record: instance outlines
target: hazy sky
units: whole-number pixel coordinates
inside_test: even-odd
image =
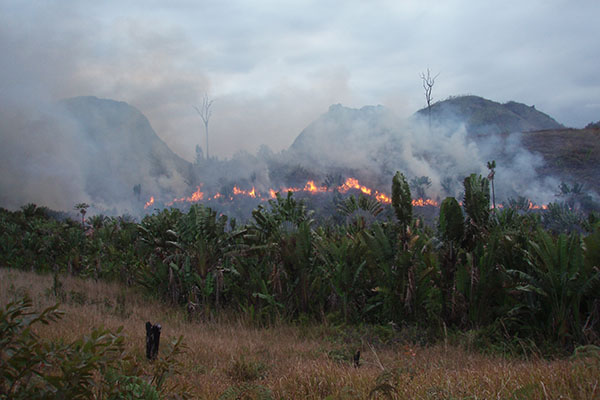
[[[513,100],[535,106],[567,126],[580,127],[600,119],[600,23],[600,0],[522,0],[378,1],[137,1],[17,1],[0,0],[0,106],[22,105],[80,95],[91,95],[125,101],[140,109],[171,148],[191,161],[196,143],[204,144],[202,121],[191,106],[199,104],[205,91],[215,100],[210,127],[211,154],[225,157],[244,149],[254,153],[263,142],[276,151],[287,148],[302,129],[336,102],[356,108],[368,104],[384,104],[401,116],[407,116],[425,105],[419,74],[428,68],[439,76],[434,87],[433,98],[439,101],[451,95],[474,94],[502,102]]]

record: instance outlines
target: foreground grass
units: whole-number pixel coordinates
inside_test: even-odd
[[[487,356],[456,346],[441,345],[421,347],[405,342],[372,345],[369,335],[344,334],[344,329],[324,326],[303,326],[279,325],[265,329],[256,328],[239,318],[216,322],[187,321],[186,315],[156,301],[150,300],[120,285],[61,276],[58,286],[53,277],[2,268],[0,272],[0,307],[19,295],[28,294],[33,300],[36,309],[40,310],[61,300],[66,316],[56,323],[38,328],[40,335],[45,339],[70,341],[89,333],[93,327],[103,326],[112,330],[123,325],[130,353],[141,364],[145,363],[145,321],[162,324],[161,352],[168,341],[183,334],[187,350],[179,359],[183,366],[183,373],[173,379],[188,388],[192,398],[353,399],[375,398],[434,399],[600,399],[600,360],[596,358],[548,361],[537,358],[526,361]],[[360,369],[352,366],[352,355],[359,348],[362,353]]]

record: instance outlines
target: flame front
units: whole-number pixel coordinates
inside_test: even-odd
[[[263,201],[276,198],[277,193],[298,192],[303,192],[312,194],[338,191],[344,194],[351,190],[357,190],[366,195],[373,196],[380,202],[386,204],[391,204],[391,198],[386,194],[363,185],[355,178],[347,178],[343,184],[336,187],[317,186],[313,180],[307,181],[304,187],[287,187],[277,190],[272,188],[268,190],[268,197],[264,197],[258,192],[254,186],[249,190],[242,189],[236,185],[232,190],[233,196],[245,196]],[[177,203],[193,203],[205,200],[205,195],[201,190],[201,186],[198,186],[196,191],[189,197],[176,198],[165,204],[171,206]],[[413,200],[413,206],[437,206],[438,203],[430,199]],[[221,192],[206,198],[208,200],[214,200],[227,198]],[[234,200],[231,195],[228,200]]]
[[[358,180],[354,178],[347,178],[347,179],[344,184],[339,187],[338,190],[342,193],[346,193],[348,190],[353,189],[357,189],[364,193],[364,194],[371,195],[373,191],[372,190],[372,189],[365,187],[367,186],[360,185]]]
[[[170,202],[165,205],[170,206],[171,206],[177,203],[189,202],[190,203],[194,202],[198,202],[204,199],[204,194],[201,190],[201,185],[196,187],[197,189],[191,196],[187,197],[177,198],[174,199]]]
[[[386,195],[382,193],[377,193],[375,196],[378,201],[385,204],[391,204],[391,198]]]
[[[426,199],[421,198],[417,199],[413,199],[411,204],[415,207],[419,207],[430,206],[439,207],[439,203],[436,201],[432,199]]]
[[[201,191],[201,184],[191,196],[187,197],[176,198],[165,205],[171,206],[177,203],[195,203],[204,200],[219,200],[228,199],[233,202],[234,196],[244,196],[265,201],[276,198],[277,193],[296,192],[301,192],[313,194],[331,192],[337,191],[341,193],[346,193],[351,190],[357,190],[366,195],[372,196],[378,201],[385,204],[391,204],[391,197],[385,193],[380,192],[376,190],[363,185],[355,178],[347,178],[344,183],[336,187],[317,186],[313,180],[307,181],[304,187],[295,187],[281,188],[278,190],[272,188],[268,189],[268,196],[262,196],[253,185],[251,189],[242,189],[235,185],[232,190],[233,195],[228,196],[218,192],[211,197],[206,197],[204,192]],[[439,202],[432,199],[417,198],[412,200],[413,207],[439,207]],[[530,201],[528,205],[530,210],[546,210],[548,205],[537,205]],[[143,208],[147,209],[155,203],[153,195]],[[497,204],[497,208],[502,208],[503,204]],[[461,206],[463,202],[458,202]]]
[[[144,208],[145,209],[146,209],[152,206],[153,205],[155,200],[154,201],[154,196],[151,196],[149,201],[145,203]]]
[[[236,186],[234,186],[233,189],[233,194],[236,195],[244,195],[248,196],[252,198],[256,198],[257,196],[254,185],[250,191],[240,189]]]
[[[312,193],[325,192],[329,191],[328,190],[327,187],[317,187],[314,182],[314,181],[311,180],[307,182],[303,190],[304,191]]]

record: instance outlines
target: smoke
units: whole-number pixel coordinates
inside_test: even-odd
[[[72,207],[75,201],[90,201],[84,190],[86,182],[81,169],[85,156],[81,148],[83,144],[79,138],[77,128],[66,119],[58,118],[58,109],[51,106],[33,108],[25,105],[9,104],[4,100],[0,110],[0,141],[0,204],[5,207],[16,208],[26,203],[43,201],[44,205],[59,209],[67,209]]]
[[[323,181],[330,175],[353,175],[387,193],[395,170],[400,170],[410,178],[426,175],[432,180],[429,196],[460,195],[462,179],[470,173],[487,174],[486,161],[497,159],[496,192],[505,197],[521,194],[540,202],[551,199],[557,181],[539,177],[534,170],[544,162],[521,146],[518,134],[472,140],[461,127],[429,126],[421,122],[401,120],[384,107],[367,107],[356,112],[341,106],[327,117],[319,119],[307,130],[315,133],[302,149],[285,150],[305,125],[333,103],[355,104],[363,102],[354,92],[358,82],[372,84],[365,76],[357,77],[357,70],[338,60],[312,67],[313,54],[307,51],[315,44],[280,57],[263,49],[227,47],[231,42],[199,40],[173,19],[143,16],[124,10],[123,17],[109,18],[103,6],[68,2],[57,5],[38,1],[35,7],[14,7],[6,3],[0,6],[0,152],[0,206],[16,208],[30,201],[57,209],[71,209],[76,202],[94,203],[99,211],[134,213],[150,195],[166,198],[188,195],[201,183],[213,190],[231,187],[233,182],[265,191],[280,185],[298,184],[307,178]],[[103,147],[89,137],[89,131],[99,131],[102,121],[94,121],[98,125],[84,127],[56,101],[83,94],[122,100],[140,109],[170,148],[186,160],[194,160],[196,143],[205,148],[203,126],[192,106],[198,104],[205,92],[215,99],[213,116],[210,122],[210,155],[230,158],[192,167],[153,146],[149,162],[133,158],[137,144],[114,140]],[[391,75],[374,66],[372,71],[387,85]],[[290,69],[290,60],[300,62],[306,73]],[[281,41],[288,48],[295,48],[296,35]],[[406,98],[393,97],[393,103],[407,109]],[[251,50],[264,51],[265,61],[254,58]],[[135,185],[141,185],[140,199],[133,199]],[[124,137],[128,131],[109,128]],[[292,72],[273,74],[273,68]],[[94,162],[102,154],[106,163]],[[266,142],[274,151],[259,147]],[[365,41],[365,51],[373,47]],[[323,57],[328,51],[327,47],[321,49]],[[485,75],[481,80],[494,81]]]
[[[292,146],[296,162],[313,171],[341,170],[358,175],[381,190],[389,191],[392,176],[397,170],[402,172],[410,179],[426,176],[431,180],[431,186],[424,188],[428,197],[441,199],[447,196],[462,197],[462,179],[473,173],[488,176],[487,161],[496,160],[495,188],[497,198],[505,200],[519,196],[524,196],[538,203],[546,203],[553,200],[559,183],[557,178],[540,176],[537,171],[545,164],[542,157],[527,150],[521,142],[522,133],[494,134],[477,137],[468,134],[464,122],[457,117],[439,120],[430,124],[426,118],[416,117],[406,120],[399,119],[388,109],[382,106],[353,109],[339,105],[330,107],[330,111],[305,129]]]

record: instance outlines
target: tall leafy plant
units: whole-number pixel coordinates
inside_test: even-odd
[[[459,204],[456,199],[452,197],[448,197],[441,203],[438,227],[438,232],[443,244],[439,252],[440,264],[440,270],[439,285],[442,297],[442,318],[447,323],[451,322],[455,317],[454,283],[461,243],[464,235],[464,217]]]
[[[519,282],[518,290],[526,295],[524,299],[533,321],[537,321],[543,329],[551,333],[560,343],[565,344],[570,340],[581,341],[583,337],[583,317],[582,312],[586,303],[595,295],[600,287],[600,273],[597,268],[591,268],[584,262],[584,249],[580,235],[575,233],[569,235],[561,234],[555,238],[545,231],[539,229],[536,236],[530,243],[531,249],[527,256],[528,266],[526,271],[511,270],[510,272]]]

